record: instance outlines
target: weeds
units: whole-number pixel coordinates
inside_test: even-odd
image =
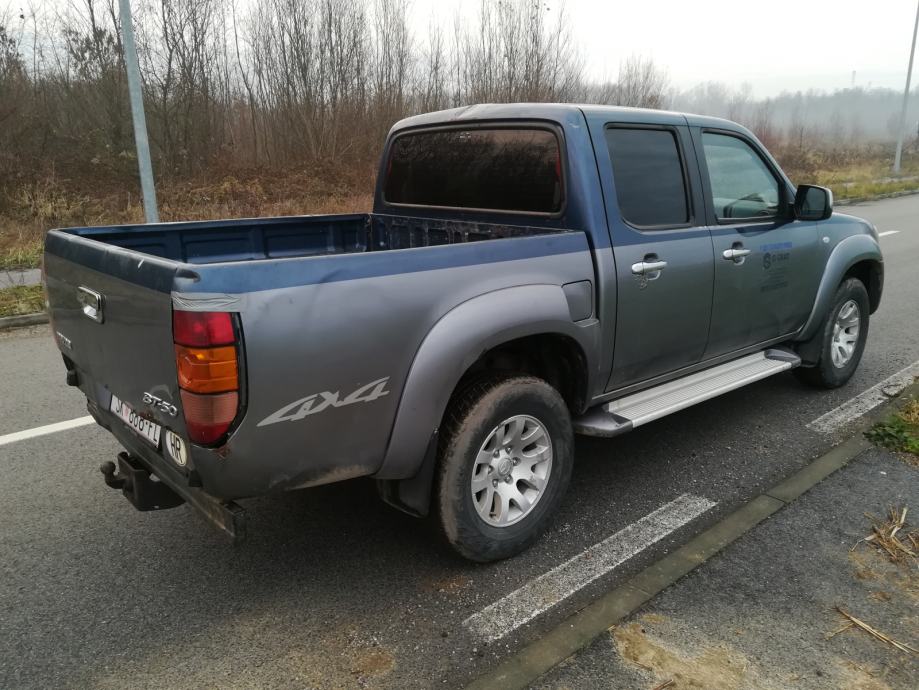
[[[919,458],[919,401],[912,400],[900,410],[885,421],[875,424],[866,434],[867,439],[876,444],[897,452],[910,454]]]
[[[15,286],[7,288],[0,289],[0,317],[30,314],[44,311],[45,307],[44,292],[42,286]]]
[[[41,261],[43,249],[43,243],[40,241],[30,241],[20,244],[14,244],[6,249],[0,256],[0,271],[5,271],[22,269],[35,268],[39,266]]]

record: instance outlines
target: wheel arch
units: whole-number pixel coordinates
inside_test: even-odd
[[[868,259],[862,259],[848,268],[840,283],[849,278],[856,278],[864,284],[869,296],[869,313],[873,314],[879,307],[883,288],[883,264],[880,260]]]
[[[446,408],[458,387],[482,370],[505,370],[509,373],[527,373],[554,380],[570,409],[578,412],[587,402],[592,382],[590,372],[597,370],[589,356],[597,351],[598,322],[594,319],[573,323],[563,289],[557,285],[529,285],[504,289],[479,296],[456,307],[441,318],[428,333],[417,352],[404,385],[384,460],[376,476],[383,499],[403,510],[417,514],[426,514],[437,444],[436,438]],[[553,369],[554,357],[560,357],[560,363]]]
[[[869,294],[870,310],[872,314],[879,306],[883,289],[883,258],[877,241],[871,235],[863,234],[848,237],[841,241],[830,253],[819,285],[811,312],[805,324],[794,340],[798,342],[810,341],[818,332],[840,284],[849,277],[857,277],[864,283]]]

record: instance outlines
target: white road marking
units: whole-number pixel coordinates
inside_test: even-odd
[[[895,230],[891,230],[891,231],[880,232],[877,237],[882,237],[891,235],[899,233],[900,231]]]
[[[77,418],[34,428],[5,435],[0,437],[0,446],[9,444],[28,439],[58,432],[91,424],[96,421],[90,416]]]
[[[821,416],[806,425],[810,429],[824,433],[831,433],[841,428],[897,394],[913,382],[915,378],[919,376],[919,361],[917,361]]]
[[[569,597],[576,592],[712,508],[717,504],[705,498],[686,493],[665,505],[526,584],[463,621],[464,626],[479,638],[489,642],[500,639]]]

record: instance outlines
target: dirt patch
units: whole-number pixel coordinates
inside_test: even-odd
[[[371,649],[359,653],[355,659],[351,669],[352,675],[365,676],[371,676],[382,675],[390,672],[393,668],[395,664],[395,660],[392,654],[388,650],[382,649]]]
[[[691,689],[708,690],[731,690],[753,687],[763,688],[768,687],[751,666],[745,655],[725,644],[701,649],[697,655],[687,655],[649,636],[638,621],[614,630],[612,636],[621,657],[631,663],[653,673],[659,682],[674,681],[671,687],[675,690]]]
[[[872,581],[881,579],[881,574],[876,571],[870,561],[874,560],[872,556],[866,552],[849,551],[848,557],[854,567],[853,575],[857,579],[863,581]]]
[[[877,677],[882,673],[875,668],[858,664],[849,660],[842,660],[838,666],[839,676],[839,687],[849,690],[891,690],[889,685],[885,683]]]
[[[468,577],[464,575],[457,575],[447,578],[427,578],[422,581],[422,588],[428,591],[441,593],[454,594],[465,589],[471,584],[472,580]]]

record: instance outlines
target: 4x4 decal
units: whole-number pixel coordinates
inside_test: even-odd
[[[340,392],[323,392],[311,395],[293,402],[270,415],[256,425],[260,427],[286,421],[297,421],[307,416],[319,413],[331,407],[343,407],[351,404],[372,402],[390,393],[385,387],[390,377],[385,377],[371,382],[359,388],[342,399]]]

